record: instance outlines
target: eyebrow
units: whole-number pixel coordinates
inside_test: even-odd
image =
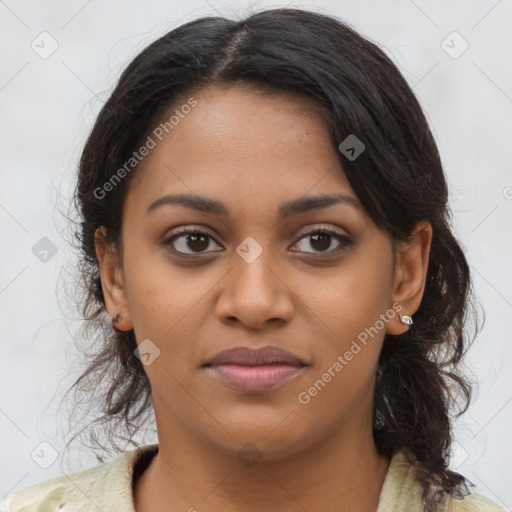
[[[320,195],[304,197],[284,203],[280,207],[278,212],[280,216],[287,217],[303,213],[315,209],[325,208],[333,205],[344,204],[359,209],[363,208],[361,202],[356,198],[346,195],[334,193],[325,193]],[[147,214],[162,206],[167,205],[179,205],[202,212],[225,216],[230,214],[230,210],[220,201],[200,196],[188,194],[168,194],[154,201],[147,209]]]

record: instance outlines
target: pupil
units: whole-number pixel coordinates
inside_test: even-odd
[[[195,248],[190,246],[190,242],[192,242],[192,246],[195,242],[196,244],[195,249],[203,250],[207,248],[208,246],[207,236],[200,234],[192,234],[190,235],[189,236],[189,246],[193,251],[194,249]],[[199,239],[202,238],[203,240],[203,246],[198,247],[197,244],[198,239]]]
[[[314,234],[316,235],[312,235],[312,240],[311,244],[315,250],[324,250],[329,248],[330,244],[330,239],[331,235],[327,234]],[[320,247],[315,247],[315,246],[314,242],[318,242],[319,240],[320,244]]]

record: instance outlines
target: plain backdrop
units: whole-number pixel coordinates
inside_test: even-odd
[[[470,350],[468,364],[480,383],[469,411],[456,424],[456,443],[451,465],[477,485],[475,490],[510,510],[512,506],[512,444],[510,430],[512,419],[512,339],[509,322],[512,315],[512,173],[511,169],[512,117],[512,5],[510,0],[454,1],[317,1],[306,3],[251,2],[212,0],[162,1],[43,1],[1,0],[0,5],[0,135],[1,157],[0,217],[1,255],[0,278],[1,349],[0,368],[0,498],[36,483],[98,464],[95,458],[77,443],[72,444],[71,461],[61,458],[64,445],[69,439],[65,415],[56,408],[72,376],[78,376],[80,357],[73,338],[79,325],[77,313],[69,310],[62,288],[72,274],[73,254],[68,243],[69,229],[60,211],[66,211],[80,150],[96,116],[124,67],[142,48],[174,27],[201,16],[220,15],[235,18],[266,7],[294,6],[339,16],[385,49],[409,82],[427,114],[442,157],[449,182],[455,230],[464,247],[473,272],[476,292],[486,314],[484,327]]]

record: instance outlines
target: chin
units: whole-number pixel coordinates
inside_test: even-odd
[[[272,461],[284,459],[297,454],[315,443],[314,426],[311,426],[311,432],[307,427],[291,414],[284,420],[288,413],[280,415],[276,414],[267,416],[260,411],[240,417],[235,420],[223,417],[222,439],[210,437],[210,440],[225,452],[240,458],[245,452],[254,453],[254,457],[264,461]],[[217,434],[220,429],[216,429]]]

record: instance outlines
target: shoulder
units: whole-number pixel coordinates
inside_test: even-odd
[[[461,499],[449,498],[441,512],[506,512],[506,510],[491,500],[477,493],[473,493]]]
[[[105,474],[111,464],[107,464],[83,471],[60,477],[37,484],[9,496],[2,505],[1,512],[27,512],[63,510],[65,505],[73,504],[77,511],[83,509],[79,507],[84,503],[85,496],[91,494],[91,489],[96,481],[101,481]],[[82,489],[85,495],[79,496]]]
[[[155,445],[149,445],[130,451],[124,452],[113,461],[78,472],[66,475],[34,485],[14,494],[9,495],[0,505],[0,512],[85,512],[101,510],[108,510],[114,505],[119,506],[119,510],[130,509],[126,506],[132,504],[132,497],[131,484],[134,466],[141,457],[149,451],[153,451]]]
[[[394,512],[398,510],[406,510],[410,512],[419,512],[423,511],[422,488],[416,479],[414,469],[403,451],[399,451],[392,457],[388,471],[383,484],[379,504],[378,512]],[[474,493],[466,496],[461,500],[447,495],[439,508],[439,512],[506,512],[506,510],[491,500],[481,495]]]

